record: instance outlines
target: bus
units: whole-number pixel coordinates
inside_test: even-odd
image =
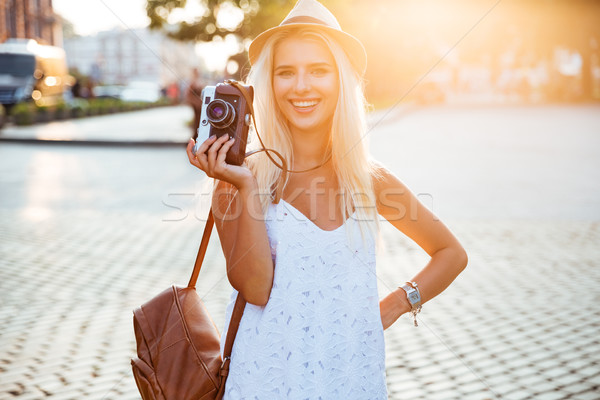
[[[46,106],[53,105],[63,100],[63,93],[70,88],[75,79],[69,75],[64,49],[57,47],[38,44],[34,39],[9,39],[0,45],[0,103],[8,109],[19,102],[33,101],[39,106]]]

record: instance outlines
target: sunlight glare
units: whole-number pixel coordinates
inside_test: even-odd
[[[218,27],[231,31],[234,31],[242,22],[244,18],[244,14],[242,10],[234,5],[234,4],[228,1],[221,4],[217,11],[217,23]]]
[[[192,2],[187,2],[185,8],[177,8],[172,11],[167,20],[168,24],[177,24],[181,22],[192,23],[199,21],[206,12],[207,8],[199,2],[190,1]]]
[[[241,45],[238,41],[235,36],[230,34],[226,36],[225,41],[220,37],[216,37],[212,42],[202,42],[197,44],[195,48],[198,55],[204,59],[207,69],[211,71],[222,71],[226,68],[228,59],[232,55],[238,53],[241,49]]]

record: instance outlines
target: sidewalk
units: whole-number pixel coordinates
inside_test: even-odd
[[[0,130],[0,142],[40,143],[125,146],[129,145],[160,146],[184,146],[192,134],[187,124],[193,117],[191,108],[184,105],[171,107],[162,107],[139,111],[91,117],[24,126],[9,125]]]

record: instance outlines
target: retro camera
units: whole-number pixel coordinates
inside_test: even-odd
[[[194,154],[198,151],[199,146],[212,135],[219,137],[227,135],[236,139],[226,156],[226,164],[240,165],[244,162],[249,127],[251,123],[251,104],[247,103],[246,99],[237,87],[228,83],[220,83],[215,86],[208,86],[203,89],[202,94],[203,101],[197,142],[194,148]],[[249,100],[253,99],[253,87],[240,85],[248,94]]]

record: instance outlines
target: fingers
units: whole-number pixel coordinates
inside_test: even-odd
[[[208,169],[210,174],[214,174],[217,166],[217,155],[225,144],[226,144],[230,136],[226,135],[223,135],[217,139],[213,144],[208,151],[207,155],[208,161]]]
[[[193,153],[193,148],[195,144],[195,143],[194,139],[190,138],[187,145],[186,150],[187,155],[190,163],[193,165],[198,166],[198,161]]]
[[[215,142],[216,138],[215,136],[211,136],[202,143],[200,145],[194,154],[194,150],[195,143],[193,139],[190,139],[186,148],[188,157],[190,163],[206,172],[208,167],[207,158],[205,153],[210,146]]]
[[[228,135],[223,135],[218,138],[214,134],[198,146],[198,150],[194,153],[194,149],[195,143],[193,139],[189,140],[186,150],[188,157],[190,163],[203,171],[210,177],[220,179],[224,177],[224,173],[228,170],[225,159],[228,152],[236,140],[230,139]]]
[[[199,155],[205,153],[211,146],[215,141],[217,136],[213,135],[207,139],[202,143],[198,147],[197,151],[193,154],[193,150],[192,149],[192,153],[193,155]]]
[[[219,149],[216,161],[216,166],[222,165],[227,163],[225,161],[227,153],[231,147],[232,147],[235,142],[235,138],[231,138]]]
[[[198,147],[198,150],[195,155],[193,151],[194,143],[193,139],[189,141],[187,147],[188,156],[190,163],[205,172],[208,177],[227,182],[237,187],[240,187],[248,183],[250,179],[254,179],[252,173],[244,162],[241,166],[227,164],[226,157],[228,152],[236,142],[234,138],[230,139],[228,135],[223,135],[219,138],[213,137],[209,138]]]

